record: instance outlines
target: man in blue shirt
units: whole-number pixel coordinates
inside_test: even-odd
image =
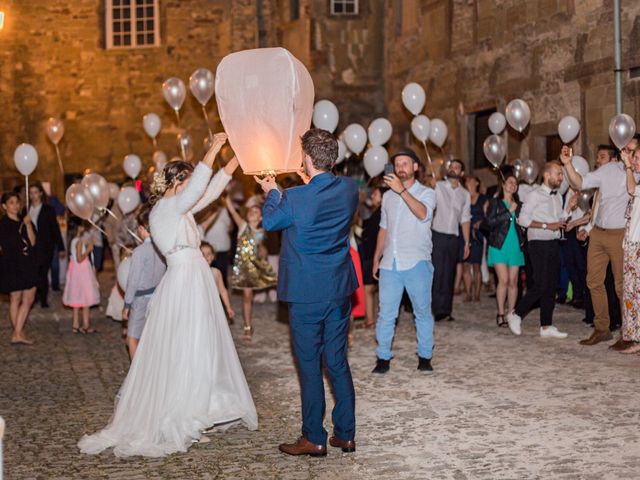
[[[322,360],[326,366],[336,399],[333,411],[334,435],[328,440],[331,446],[341,448],[343,452],[355,452],[355,394],[347,354],[347,337],[351,307],[350,297],[359,285],[349,251],[349,234],[358,201],[357,187],[351,178],[334,176],[330,171],[338,155],[338,143],[331,133],[318,129],[311,129],[302,136],[303,165],[305,185],[291,188],[281,193],[273,177],[256,180],[268,194],[263,209],[263,226],[268,231],[283,230],[278,279],[278,298],[289,304],[290,322],[293,347],[298,366],[301,388],[303,425],[301,436],[296,443],[279,445],[279,449],[289,455],[326,456],[327,431],[323,428],[325,400],[322,370]]]

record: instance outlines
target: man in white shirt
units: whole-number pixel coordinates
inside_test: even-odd
[[[583,178],[572,165],[570,152],[567,147],[563,147],[561,160],[565,167],[571,187],[581,190],[599,188],[597,203],[594,208],[593,228],[589,234],[590,238],[587,261],[587,285],[590,291],[595,315],[594,322],[594,331],[590,337],[579,342],[583,345],[594,345],[613,338],[609,330],[609,312],[605,281],[607,266],[611,263],[617,297],[622,300],[623,242],[626,221],[624,217],[629,195],[626,190],[626,174],[622,162],[610,162],[594,171],[587,173]],[[634,150],[638,143],[635,138],[624,148]]]
[[[389,370],[392,353],[391,346],[395,331],[395,323],[403,293],[406,289],[413,305],[417,334],[418,371],[433,372],[431,364],[433,344],[433,318],[431,312],[431,286],[433,278],[433,266],[431,262],[432,241],[430,228],[436,203],[435,192],[417,181],[415,177],[419,166],[419,159],[413,151],[406,149],[392,156],[395,174],[385,175],[384,182],[391,190],[385,193],[382,200],[380,226],[373,261],[374,278],[378,278],[379,268],[379,314],[376,326],[376,338],[378,345],[376,351],[377,361],[373,373],[384,374]]]
[[[560,162],[550,161],[545,164],[542,171],[543,184],[528,195],[518,219],[520,225],[527,228],[529,258],[533,275],[533,285],[521,299],[513,312],[507,315],[508,326],[515,335],[521,335],[521,321],[539,301],[540,309],[540,337],[565,338],[567,334],[559,331],[552,324],[556,291],[559,278],[560,258],[560,229],[565,227],[562,198],[558,191],[563,179],[563,172]]]
[[[435,188],[437,205],[432,225],[433,241],[433,249],[436,253],[433,263],[434,269],[432,310],[436,321],[444,319],[455,320],[451,315],[452,310],[456,265],[468,257],[470,245],[470,193],[459,183],[464,175],[464,165],[460,160],[454,159],[451,163],[445,180],[438,181]],[[460,241],[458,237],[461,229],[464,240],[464,249],[463,258],[459,258]]]

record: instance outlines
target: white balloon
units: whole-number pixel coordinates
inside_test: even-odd
[[[574,140],[578,135],[580,131],[580,123],[575,117],[571,116],[564,116],[560,121],[558,125],[558,133],[564,144],[568,144]]]
[[[162,171],[167,162],[167,158],[166,154],[162,151],[155,151],[153,154],[153,161],[157,171]]]
[[[448,134],[448,130],[446,124],[440,119],[436,118],[431,121],[430,129],[429,138],[434,144],[441,148],[444,144],[447,138]]]
[[[117,197],[120,190],[119,186],[115,183],[111,182],[108,183],[109,195],[110,199],[115,200]]]
[[[536,181],[538,175],[539,169],[538,164],[531,160],[527,160],[523,162],[521,174],[522,179],[530,185]]]
[[[319,100],[314,106],[312,121],[314,126],[321,129],[326,130],[333,133],[337,127],[339,120],[339,112],[334,103],[328,100]]]
[[[363,151],[366,145],[367,141],[367,135],[365,129],[359,124],[355,123],[348,125],[344,132],[346,144],[350,151],[359,154]]]
[[[126,215],[132,212],[139,206],[140,202],[140,196],[138,192],[135,188],[131,186],[127,186],[122,188],[119,193],[117,199],[118,205],[121,211]]]
[[[338,156],[336,160],[335,164],[338,164],[342,162],[345,158],[345,156],[347,152],[347,148],[345,144],[342,140],[338,140]]]
[[[63,137],[65,130],[63,122],[59,119],[54,117],[50,117],[47,122],[45,129],[47,135],[50,141],[55,145],[57,145]]]
[[[633,118],[626,114],[619,114],[612,118],[609,125],[609,135],[615,145],[620,150],[626,146],[633,137],[636,132],[636,126]]]
[[[368,128],[368,134],[369,140],[372,146],[379,146],[384,144],[388,142],[391,137],[392,133],[392,126],[390,122],[385,118],[378,118],[371,122]]]
[[[424,107],[426,99],[426,95],[424,90],[418,83],[409,83],[402,89],[402,101],[404,106],[414,115],[418,115]]]
[[[214,85],[215,81],[214,74],[209,70],[205,68],[199,68],[191,75],[189,80],[191,92],[201,105],[204,106],[208,103],[214,92]]]
[[[162,88],[164,97],[168,104],[177,112],[179,111],[183,104],[186,96],[186,88],[183,81],[176,77],[172,77],[163,82]]]
[[[418,115],[413,118],[411,125],[411,130],[413,134],[416,138],[422,142],[426,142],[428,140],[431,128],[431,122],[429,118],[425,115]]]
[[[582,176],[586,175],[590,169],[588,161],[584,158],[578,155],[574,155],[572,158],[572,164],[575,170]]]
[[[127,257],[121,261],[118,267],[117,274],[117,278],[118,284],[123,291],[127,290],[126,289],[129,273],[131,265],[131,257]]]
[[[31,144],[21,143],[16,149],[14,153],[14,163],[19,172],[24,176],[28,176],[34,171],[38,163],[38,154],[35,148]]]
[[[373,146],[365,152],[363,160],[364,169],[371,178],[379,175],[384,172],[384,166],[388,163],[389,157],[387,150],[381,146]]]
[[[501,112],[495,112],[490,115],[488,122],[488,125],[490,130],[493,134],[497,135],[504,131],[506,124],[506,118]]]
[[[140,158],[134,154],[130,154],[125,156],[123,163],[123,168],[126,174],[131,178],[135,180],[139,174],[142,166]]]
[[[527,103],[520,99],[514,99],[508,103],[505,113],[506,118],[510,126],[519,132],[523,132],[529,123],[531,115],[530,109]]]
[[[153,139],[157,136],[161,128],[161,121],[159,116],[152,112],[143,116],[143,127],[148,136]]]
[[[483,151],[485,156],[495,169],[501,164],[506,154],[506,150],[501,137],[495,134],[493,134],[486,138],[483,144]]]

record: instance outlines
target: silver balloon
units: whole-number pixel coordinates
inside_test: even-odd
[[[110,191],[108,183],[101,175],[94,173],[90,173],[85,175],[81,183],[92,197],[95,208],[102,209],[106,208],[110,199]]]
[[[527,160],[522,163],[521,177],[524,181],[530,185],[534,183],[538,177],[539,169],[537,163],[531,160]]]
[[[50,141],[55,145],[59,143],[63,136],[65,131],[63,122],[59,119],[51,117],[47,121],[46,128],[45,126],[46,133]]]
[[[163,83],[162,88],[164,97],[168,104],[177,112],[179,111],[184,102],[186,95],[186,89],[182,80],[176,77],[171,77]]]
[[[530,108],[526,102],[520,99],[513,99],[507,106],[505,113],[506,119],[510,126],[519,132],[523,132],[529,123],[531,116]]]
[[[153,154],[153,161],[157,171],[161,172],[164,168],[167,162],[167,158],[166,154],[162,151],[155,151]]]
[[[633,137],[636,131],[636,126],[633,118],[626,114],[620,114],[613,117],[609,125],[609,136],[618,149],[623,149]]]
[[[91,219],[94,209],[94,204],[92,196],[82,184],[73,184],[66,190],[65,197],[66,206],[70,209],[73,214],[82,219],[87,220]]]
[[[519,181],[523,166],[523,162],[519,159],[515,159],[513,163],[513,167],[515,176]]]
[[[182,156],[183,160],[187,161],[191,161],[194,155],[193,148],[193,141],[191,135],[186,131],[181,131],[177,136],[179,152]]]
[[[596,189],[589,189],[587,190],[583,190],[578,192],[577,204],[580,209],[584,212],[588,212],[591,208],[590,201],[594,194]]]
[[[497,135],[493,134],[486,138],[483,144],[483,150],[486,157],[492,165],[496,168],[500,165],[506,153],[505,147],[503,143],[502,138]]]
[[[201,105],[206,105],[211,98],[214,92],[214,74],[206,68],[200,68],[191,75],[189,79],[190,89],[192,93]]]

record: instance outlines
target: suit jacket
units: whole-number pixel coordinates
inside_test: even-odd
[[[53,207],[46,204],[42,204],[36,226],[36,244],[34,248],[36,257],[40,263],[50,263],[55,252],[63,251],[66,249],[62,238],[55,211]]]
[[[358,288],[358,282],[350,254],[349,234],[358,201],[357,187],[351,178],[337,177],[330,173],[317,174],[307,185],[287,189],[282,194],[276,190],[269,192],[263,208],[263,227],[269,231],[283,230],[278,277],[278,295],[281,301],[296,303],[318,303],[348,297]]]

